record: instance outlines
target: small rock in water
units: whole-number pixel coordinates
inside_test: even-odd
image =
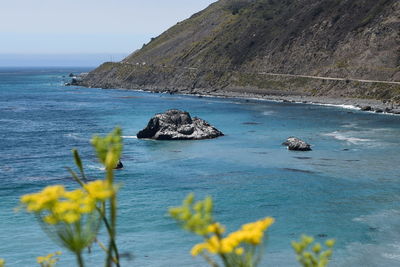
[[[363,111],[371,111],[372,109],[372,107],[370,106],[362,106],[361,109]]]
[[[311,145],[300,139],[295,137],[290,137],[281,145],[283,145],[287,146],[289,150],[298,151],[311,151]]]
[[[223,133],[202,119],[196,117],[192,118],[188,112],[177,110],[169,110],[164,113],[158,114],[151,118],[147,126],[147,127],[137,133],[137,137],[140,139],[144,138],[160,140],[195,140],[217,138],[215,137],[223,136]]]
[[[124,167],[121,161],[122,160],[119,160],[116,167],[113,169],[122,169]]]

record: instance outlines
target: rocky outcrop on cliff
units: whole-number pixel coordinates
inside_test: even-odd
[[[229,90],[241,91],[252,90],[260,94],[353,97],[400,100],[400,84],[390,84],[385,82],[400,82],[400,1],[394,0],[220,0],[188,19],[174,26],[120,62],[104,64],[92,72],[84,79],[83,84],[87,86],[109,88],[138,88],[147,90],[206,94],[210,91]],[[342,78],[338,80],[308,78],[303,76]],[[366,83],[362,80],[376,81]]]
[[[192,118],[188,112],[177,110],[169,110],[164,113],[157,114],[151,118],[147,126],[136,134],[139,139],[173,140],[195,140],[216,138],[224,134],[202,119],[196,117]]]
[[[65,83],[65,86],[77,86],[81,85],[84,79],[88,74],[89,73],[81,73],[77,75],[70,73],[68,76],[72,79],[69,82]]]

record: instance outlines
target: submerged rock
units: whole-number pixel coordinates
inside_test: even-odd
[[[302,140],[295,137],[290,137],[281,145],[284,145],[288,147],[288,150],[299,151],[310,151],[312,150],[310,144],[309,144]]]
[[[192,118],[188,112],[177,110],[169,110],[164,113],[158,114],[151,118],[147,126],[136,134],[139,139],[146,138],[160,140],[195,140],[217,138],[215,137],[223,136],[223,133],[202,119],[196,117]]]

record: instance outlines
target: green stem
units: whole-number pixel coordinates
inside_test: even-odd
[[[223,253],[219,253],[219,255],[221,258],[223,262],[225,267],[230,267],[228,260],[225,254]],[[222,238],[221,234],[217,232],[216,235],[218,239],[218,242],[221,242]]]
[[[80,267],[84,267],[84,262],[82,257],[81,252],[78,252],[76,253],[78,265]]]
[[[115,254],[116,264],[117,267],[120,267],[119,258],[119,254],[117,246],[114,238],[112,232],[112,226],[109,224],[105,214],[104,209],[103,210],[97,207],[98,212],[101,214],[104,223],[106,227],[108,233],[110,237],[110,243],[112,246],[108,249],[110,255],[111,248],[113,250]],[[72,169],[68,168],[67,169],[71,174],[75,181],[79,183],[80,184],[83,189],[84,187],[84,183],[76,174]],[[113,175],[112,171],[107,171],[107,178],[110,183],[114,182],[113,181]],[[110,262],[109,264],[107,260],[107,266],[112,266]],[[111,259],[112,261],[112,257],[111,255]]]
[[[223,261],[225,267],[230,267],[230,265],[227,259],[225,254],[221,253],[219,253],[219,254]]]
[[[202,253],[203,258],[205,259],[210,266],[215,267],[219,267],[219,265],[215,262],[207,255],[204,253]]]
[[[106,264],[107,267],[111,267],[112,257],[112,252],[113,248],[116,253],[117,263],[118,261],[117,266],[119,263],[119,258],[118,260],[119,254],[118,256],[116,249],[115,251],[116,245],[115,246],[116,240],[116,215],[117,217],[116,210],[116,206],[117,208],[116,201],[116,196],[115,194],[111,197],[110,202],[110,225],[110,232],[109,230],[110,239],[109,243],[107,259]],[[112,186],[113,184],[113,169],[107,169],[107,180]]]
[[[119,260],[120,261],[118,248],[114,239],[111,238],[112,234],[112,232],[110,224],[107,219],[105,212],[105,203],[103,203],[101,208],[97,207],[96,208],[100,214],[104,224],[107,230],[107,232],[110,238],[110,242],[112,242],[112,249],[113,249],[115,254],[115,258],[114,262],[115,262],[117,267],[121,267],[120,266]]]
[[[115,240],[111,238],[112,235],[111,228],[110,224],[109,224],[107,219],[102,212],[103,223],[104,222],[106,228],[110,238],[110,242],[112,243],[112,249],[114,250],[116,262],[117,267],[120,267],[119,258],[119,254],[117,246]]]
[[[107,260],[106,265],[107,267],[111,267],[112,255],[112,251],[114,251],[117,262],[116,265],[119,267],[119,255],[116,243],[115,241],[116,237],[116,230],[115,232],[116,226],[116,198],[117,197],[113,196],[110,201],[110,206],[111,226],[108,222],[107,219],[104,219],[105,224],[110,238],[109,242]]]

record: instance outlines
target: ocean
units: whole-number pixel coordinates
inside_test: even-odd
[[[400,156],[400,116],[367,113],[356,110],[337,107],[250,100],[160,94],[128,90],[105,90],[93,88],[67,87],[63,85],[69,73],[86,72],[84,68],[42,68],[0,68],[0,258],[5,258],[8,266],[35,266],[37,257],[59,250],[64,251],[58,266],[75,266],[74,256],[56,245],[43,233],[31,214],[14,211],[21,195],[37,191],[47,185],[64,184],[71,188],[77,187],[64,167],[73,167],[71,148],[79,149],[88,175],[94,179],[103,177],[104,171],[96,160],[90,141],[94,134],[105,135],[117,125],[123,127],[124,147],[122,161],[126,168],[116,172],[118,183],[122,185],[119,193],[118,242],[122,253],[131,253],[133,258],[123,258],[123,266],[207,266],[201,258],[192,258],[189,252],[191,247],[202,240],[181,230],[167,214],[168,207],[179,205],[187,193],[194,192],[199,199],[210,194],[215,202],[215,217],[232,232],[244,224],[270,215],[277,220],[268,233],[268,243],[262,266],[297,266],[290,242],[299,238],[304,233],[313,236],[319,241],[334,237],[337,241],[331,266],[400,266]],[[206,120],[226,135],[217,139],[196,141],[161,141],[139,140],[134,137],[155,113],[159,113],[172,108],[181,109]],[[289,136],[297,136],[312,144],[313,152],[289,152],[281,143]],[[88,266],[101,266],[104,256],[98,247],[94,245],[92,253],[84,255]],[[99,238],[106,241],[103,228]]]

